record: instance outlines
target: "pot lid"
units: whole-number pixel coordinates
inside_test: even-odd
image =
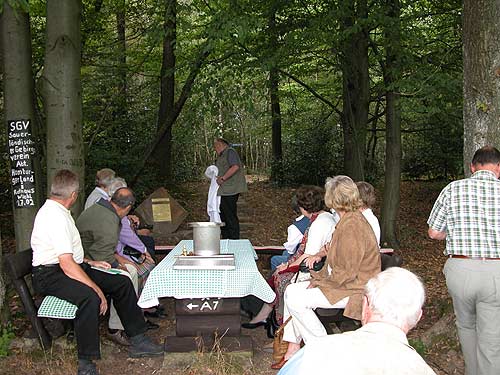
[[[190,227],[218,227],[225,226],[225,223],[206,222],[192,222],[188,223],[189,228]]]

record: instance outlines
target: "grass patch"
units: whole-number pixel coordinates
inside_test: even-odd
[[[423,357],[425,357],[427,354],[428,350],[426,346],[421,340],[417,339],[409,339],[409,344]]]
[[[11,342],[15,337],[12,326],[9,324],[1,328],[0,335],[0,357],[5,357],[9,355],[9,347]]]

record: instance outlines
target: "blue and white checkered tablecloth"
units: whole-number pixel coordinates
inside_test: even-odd
[[[181,254],[184,246],[188,252],[193,250],[193,240],[183,240],[153,269],[149,276],[138,302],[139,307],[146,308],[158,305],[160,297],[173,297],[178,299],[189,298],[204,298],[209,297],[234,298],[254,295],[266,302],[273,302],[275,294],[257,268],[255,260],[257,255],[249,240],[221,240],[221,253],[234,253],[236,270],[174,270],[173,265],[175,261],[175,256]]]

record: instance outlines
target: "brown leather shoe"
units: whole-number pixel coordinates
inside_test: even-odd
[[[289,360],[285,360],[285,357],[283,357],[280,361],[271,365],[271,369],[278,370],[282,368],[287,362]]]

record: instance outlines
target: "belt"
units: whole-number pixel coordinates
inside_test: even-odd
[[[45,265],[42,265],[34,266],[33,269],[34,270],[40,269],[39,270],[47,268],[60,268],[60,265],[58,264],[49,264]]]
[[[500,260],[500,258],[481,257],[471,257],[463,255],[449,254],[448,253],[448,258],[468,259],[477,260]]]

